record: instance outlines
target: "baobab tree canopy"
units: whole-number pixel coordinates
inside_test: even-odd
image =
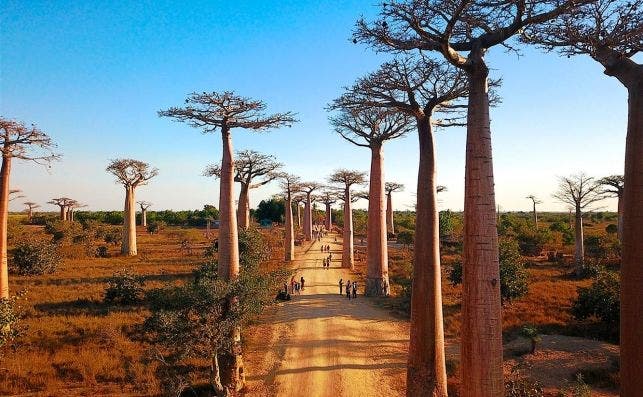
[[[260,187],[274,180],[279,176],[278,171],[284,164],[277,162],[274,156],[260,153],[253,150],[245,150],[236,153],[235,162],[235,172],[234,181],[247,185],[249,189]],[[213,164],[208,166],[204,172],[204,176],[213,176],[219,178],[221,174],[221,167],[217,164]],[[253,179],[261,177],[261,180],[252,184]]]
[[[385,189],[388,194],[395,192],[403,191],[404,187],[404,184],[393,182],[386,182],[385,185]]]
[[[24,123],[0,117],[0,147],[3,157],[14,158],[31,161],[45,165],[54,160],[60,159],[61,155],[53,152],[56,145],[48,135],[34,125],[27,126]]]
[[[410,119],[406,114],[383,108],[349,108],[347,109],[342,109],[338,115],[331,117],[330,122],[338,134],[348,141],[358,146],[367,147],[377,147],[382,145],[384,141],[401,137],[411,129]]]
[[[601,185],[595,183],[594,178],[590,177],[583,173],[559,178],[559,186],[557,191],[552,196],[561,202],[569,205],[573,207],[584,211],[592,204],[605,198]]]
[[[158,168],[151,168],[149,164],[142,161],[131,159],[113,159],[105,170],[116,176],[117,182],[122,184],[126,187],[134,187],[147,184],[149,180],[158,175]]]
[[[366,183],[366,173],[360,171],[344,169],[338,169],[331,174],[328,179],[329,183],[338,184],[345,188],[349,188],[354,185],[362,185]]]

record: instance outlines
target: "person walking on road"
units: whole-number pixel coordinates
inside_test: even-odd
[[[354,300],[357,296],[357,283],[355,280],[352,285],[352,296]]]
[[[346,296],[350,301],[351,297],[350,288],[351,284],[350,280],[347,280],[346,287]]]
[[[303,276],[300,279],[301,286],[301,290],[304,290],[305,286],[305,280]]]
[[[340,278],[339,283],[339,294],[342,295],[343,287],[343,279]]]

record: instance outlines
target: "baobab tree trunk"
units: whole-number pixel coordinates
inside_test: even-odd
[[[249,188],[247,184],[241,183],[240,193],[239,196],[237,213],[238,227],[242,229],[248,229],[250,223],[249,206]]]
[[[297,221],[297,227],[301,227],[301,207],[299,202],[296,203]]]
[[[389,233],[393,234],[395,233],[394,222],[393,212],[392,199],[392,192],[388,192],[387,195],[387,206],[386,219],[387,229]]]
[[[643,235],[643,130],[640,126],[643,122],[643,68],[639,64],[628,88],[628,123],[626,141],[624,179],[623,206],[622,259],[620,279],[620,392],[623,397],[633,397],[639,395],[643,389],[643,366],[641,362],[643,355],[643,288],[643,245],[640,240]]]
[[[534,225],[536,229],[537,231],[538,229],[538,220],[536,207],[536,203],[534,201],[533,206],[533,215]]]
[[[125,202],[124,207],[124,225],[121,252],[124,255],[133,256],[137,256],[136,230],[135,213],[135,191],[133,186],[126,186]]]
[[[294,260],[294,254],[295,250],[294,245],[294,229],[293,224],[292,201],[291,194],[287,193],[285,209],[286,212],[285,217],[285,261],[289,262]]]
[[[617,236],[622,245],[623,241],[623,201],[622,194],[618,196],[617,200]]]
[[[146,209],[142,209],[141,212],[141,226],[143,227],[147,227],[147,221],[146,217],[147,211]]]
[[[69,209],[68,212],[69,221],[72,222],[74,221],[74,211],[73,209]]]
[[[420,155],[418,174],[416,228],[415,240],[421,243],[415,245],[411,305],[411,315],[410,338],[407,375],[407,396],[411,397],[420,396],[447,397],[447,378],[445,360],[441,284],[441,275],[439,241],[439,218],[437,204],[436,170],[434,141],[430,118],[426,117],[418,119],[418,128]]]
[[[332,228],[332,214],[331,205],[330,203],[326,203],[325,226],[328,231],[330,231]]]
[[[65,221],[66,219],[66,210],[64,205],[61,205],[60,208],[60,219],[61,221]]]
[[[233,204],[234,170],[234,164],[231,134],[228,128],[224,127],[221,131],[223,151],[220,182],[220,199],[219,203],[220,213],[219,242],[218,275],[223,280],[231,280],[237,278],[239,274],[239,259],[237,221]],[[221,369],[221,380],[224,387],[232,395],[242,388],[245,382],[243,370],[243,364],[240,339],[240,330],[236,329],[230,337],[233,339],[233,345],[231,349],[223,352],[218,356]],[[236,304],[234,300],[228,303],[232,306]]]
[[[32,223],[33,217],[33,211],[30,207],[28,210],[28,223]]]
[[[304,211],[304,232],[305,240],[310,241],[312,240],[312,206],[310,194],[308,194],[306,199]]]
[[[369,187],[368,223],[367,228],[367,269],[365,295],[370,296],[380,296],[385,294],[388,283],[388,257],[387,242],[386,219],[386,208],[384,182],[383,165],[384,160],[382,146],[371,146],[371,165]]]
[[[9,193],[11,162],[11,157],[3,156],[2,161],[2,165],[0,169],[0,254],[0,299],[9,299],[8,273],[8,255],[7,251],[8,227],[8,215]]]
[[[582,213],[581,209],[577,206],[575,210],[575,254],[574,258],[575,266],[575,270],[576,276],[581,276],[583,272],[584,266],[584,241],[583,224]]]
[[[350,188],[346,188],[344,194],[345,198],[343,220],[343,236],[342,259],[342,267],[347,268],[354,269],[354,252],[353,229],[352,208],[351,203]]]
[[[466,397],[502,397],[504,393],[502,365],[502,328],[498,247],[489,109],[488,86],[488,69],[484,63],[482,53],[470,53],[467,131],[465,175],[463,274],[463,298],[461,336],[461,396]]]

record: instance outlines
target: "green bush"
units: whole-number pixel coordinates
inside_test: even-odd
[[[520,379],[516,380],[510,380],[505,383],[505,397],[540,397],[544,396],[544,392],[542,388],[538,382],[531,381],[527,379]]]
[[[108,247],[104,245],[101,245],[97,247],[96,252],[96,256],[101,258],[105,258],[109,257],[108,248]]]
[[[21,319],[20,308],[18,302],[22,297],[24,293],[21,293],[16,296],[13,296],[8,299],[4,299],[0,298],[0,348],[10,343],[20,335],[20,330],[19,323]]]
[[[398,244],[402,244],[406,246],[409,246],[414,243],[414,231],[409,230],[405,230],[398,233],[397,234],[397,242]]]
[[[608,224],[605,229],[606,232],[610,234],[616,234],[618,231],[618,226],[615,224]]]
[[[76,243],[82,243],[89,237],[82,225],[77,222],[56,220],[45,223],[45,232],[52,235],[54,242],[71,244]]]
[[[620,317],[620,299],[619,295],[620,285],[618,274],[611,272],[604,271],[597,276],[589,287],[582,287],[578,288],[578,297],[572,306],[572,314],[578,320],[583,320],[594,317],[609,326],[618,328]]]
[[[151,234],[157,234],[165,228],[167,224],[163,221],[151,221],[153,222],[148,222],[147,229],[147,231]]]
[[[123,232],[122,227],[111,227],[107,229],[106,229],[103,236],[103,241],[108,244],[118,245],[122,242]]]
[[[114,274],[107,282],[107,286],[105,292],[105,302],[109,303],[124,304],[133,304],[139,302],[143,294],[143,289],[144,281],[142,277],[131,273],[127,269]]]
[[[12,252],[12,260],[10,263],[10,269],[13,273],[21,275],[41,275],[47,273],[54,273],[61,260],[56,245],[45,241],[31,240],[28,240],[18,243]]]

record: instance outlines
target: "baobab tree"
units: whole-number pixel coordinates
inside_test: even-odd
[[[266,104],[261,101],[239,96],[230,91],[222,92],[193,93],[188,96],[183,107],[175,107],[157,112],[162,117],[168,117],[180,122],[184,122],[193,127],[201,129],[205,133],[214,133],[220,130],[223,150],[221,164],[219,209],[220,213],[218,275],[223,280],[237,279],[239,272],[239,256],[237,223],[234,211],[233,186],[235,169],[231,134],[233,129],[246,129],[256,131],[263,131],[283,126],[289,126],[297,121],[291,112],[265,115]],[[236,394],[244,385],[244,376],[240,337],[240,330],[236,329],[231,337],[233,341],[231,348],[218,355],[221,366],[221,381],[227,394]]]
[[[22,193],[22,190],[18,189],[10,189],[9,192],[9,201],[13,201],[22,198],[26,197],[20,193]]]
[[[54,198],[47,202],[50,204],[55,205],[59,207],[59,219],[62,221],[68,221],[68,214],[69,208],[76,200],[66,197],[61,197],[59,198]]]
[[[67,210],[67,217],[70,222],[74,222],[74,215],[76,211],[80,208],[84,208],[88,206],[79,202],[75,200],[74,200],[68,205]]]
[[[31,223],[32,223],[33,218],[34,210],[41,207],[41,206],[34,202],[24,202],[23,204],[27,207],[26,210],[28,217],[28,222]]]
[[[147,211],[153,204],[153,203],[146,201],[139,201],[136,203],[140,205],[139,206],[141,211],[141,226],[143,227],[147,227]]]
[[[338,199],[335,191],[331,190],[325,190],[319,195],[319,199],[325,206],[325,227],[328,231],[332,231],[332,207],[331,209],[332,204],[336,203]]]
[[[0,117],[0,150],[2,154],[2,165],[0,169],[0,299],[9,299],[7,243],[8,231],[7,225],[9,215],[8,208],[10,197],[10,174],[13,159],[29,161],[44,165],[49,165],[51,161],[58,159],[59,155],[54,153],[55,144],[47,134],[34,125],[27,126],[24,123]]]
[[[607,196],[617,198],[617,212],[618,216],[617,227],[617,233],[619,240],[622,240],[623,220],[623,205],[624,179],[624,175],[612,175],[600,179],[595,182],[602,186],[602,192]]]
[[[349,91],[337,100],[335,104],[347,107],[380,106],[402,112],[415,119],[419,142],[419,158],[417,188],[418,200],[416,207],[416,239],[423,242],[414,248],[414,269],[411,310],[411,339],[407,377],[407,395],[434,395],[445,396],[447,392],[447,383],[442,322],[441,279],[439,247],[439,218],[436,194],[441,190],[437,184],[434,133],[435,128],[464,125],[463,111],[465,106],[463,100],[469,90],[466,73],[442,61],[437,61],[421,55],[401,57],[382,65],[377,71],[359,80]]]
[[[314,182],[304,182],[299,184],[299,188],[301,192],[305,194],[304,219],[304,223],[303,228],[304,236],[305,240],[310,241],[312,240],[313,221],[312,218],[312,203],[314,200],[313,192],[323,187],[321,184]]]
[[[295,254],[294,241],[295,238],[294,231],[292,206],[293,202],[293,194],[297,192],[298,190],[299,177],[286,173],[281,173],[277,175],[281,180],[281,187],[283,191],[285,199],[285,237],[284,241],[285,257],[285,261],[289,262],[294,260],[294,252]]]
[[[561,202],[572,206],[575,212],[575,223],[574,227],[575,231],[575,272],[576,276],[581,276],[585,271],[584,256],[583,213],[587,210],[589,206],[598,201],[603,200],[605,196],[601,189],[601,185],[595,183],[594,178],[588,176],[583,173],[559,178],[559,185],[558,190],[551,196]]]
[[[502,336],[501,305],[494,183],[489,110],[490,103],[488,75],[489,70],[484,57],[487,51],[497,45],[512,49],[508,41],[529,26],[543,22],[570,11],[577,5],[589,0],[568,1],[522,0],[499,2],[451,0],[403,0],[383,3],[379,20],[371,23],[359,19],[353,36],[355,42],[365,43],[380,51],[397,52],[415,50],[440,53],[447,61],[465,73],[468,81],[467,130],[465,165],[464,240],[463,255],[463,286],[461,364],[461,396],[502,396],[504,392],[502,365]],[[447,392],[440,389],[437,394],[445,396]]]
[[[404,136],[412,127],[409,116],[404,113],[380,107],[365,107],[361,108],[336,106],[332,108],[340,111],[338,115],[331,117],[330,121],[336,132],[344,139],[355,145],[368,148],[371,152],[371,161],[369,183],[369,195],[367,235],[367,269],[365,291],[366,296],[381,296],[386,294],[388,282],[388,255],[386,221],[386,207],[384,181],[384,155],[383,148],[384,142]]]
[[[305,195],[300,194],[293,196],[293,203],[295,204],[296,208],[296,221],[297,227],[302,227],[301,210],[301,204],[305,202],[307,200],[306,199]]]
[[[135,191],[137,187],[148,184],[149,180],[158,175],[158,169],[150,167],[150,165],[142,161],[131,159],[113,159],[107,167],[106,171],[114,175],[117,183],[121,183],[125,189],[124,218],[123,236],[121,248],[121,253],[130,256],[137,256],[136,226],[135,217],[136,212],[135,203]]]
[[[400,183],[390,182],[385,182],[385,189],[387,200],[387,211],[386,215],[387,221],[387,228],[388,232],[393,234],[395,233],[394,220],[393,202],[392,197],[392,193],[396,192],[403,191],[404,185]]]
[[[278,170],[284,165],[276,161],[275,156],[263,154],[252,150],[246,150],[237,153],[235,161],[235,172],[234,181],[240,183],[240,190],[238,202],[237,215],[238,228],[247,229],[250,223],[249,190],[264,186],[277,178]],[[205,172],[205,176],[213,176],[220,177],[222,168],[218,165],[209,165]],[[254,183],[255,179],[261,179]]]
[[[341,191],[338,195],[340,199],[344,201],[343,214],[343,226],[342,263],[342,267],[347,268],[354,269],[354,241],[353,230],[352,203],[354,198],[351,193],[351,188],[355,185],[363,185],[366,181],[366,173],[358,171],[345,169],[339,169],[329,176],[329,183],[340,185]]]
[[[536,230],[538,229],[538,219],[536,205],[542,203],[542,201],[538,199],[534,194],[527,196],[526,198],[531,200],[533,205],[533,219]]]
[[[643,244],[639,243],[643,231],[643,130],[641,126],[643,117],[643,66],[633,58],[643,49],[643,0],[597,0],[581,6],[577,12],[563,15],[526,31],[523,37],[526,41],[538,44],[548,50],[556,50],[569,57],[573,55],[587,55],[605,67],[604,74],[616,78],[628,91],[628,117],[625,154],[621,239],[622,247],[620,298],[621,316],[620,336],[621,354],[620,376],[621,380],[620,391],[622,396],[637,396],[643,388],[643,370],[639,360],[643,353],[643,341],[638,330],[643,329],[643,294],[639,291],[643,281]]]

